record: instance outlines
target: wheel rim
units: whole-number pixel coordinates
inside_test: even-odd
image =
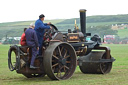
[[[112,62],[104,62],[106,63],[102,63],[100,64],[101,72],[104,74],[109,73],[111,70],[112,66]],[[103,54],[102,59],[106,59],[106,53],[104,53],[104,56]],[[111,60],[111,55],[110,58]]]
[[[11,47],[8,54],[8,64],[10,71],[14,71],[16,68],[16,56],[18,56],[16,48],[12,47]]]
[[[44,61],[49,61],[49,64],[48,62],[44,62],[45,66],[45,70],[47,74],[51,79],[58,80],[62,80],[70,78],[73,74],[75,70],[76,66],[76,55],[74,50],[69,44],[65,43],[56,43],[50,47],[53,47],[52,51],[46,55],[45,54],[44,58],[45,56]],[[44,53],[47,54],[47,53],[48,52]],[[52,55],[49,54],[51,53]],[[48,50],[50,50],[49,48]]]

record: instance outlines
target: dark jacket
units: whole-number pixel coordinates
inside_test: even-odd
[[[38,40],[35,30],[31,28],[30,28],[25,31],[26,41],[27,45],[31,47],[36,47],[34,46],[38,47]]]

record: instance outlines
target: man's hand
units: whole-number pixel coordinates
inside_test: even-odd
[[[39,50],[39,47],[37,47],[37,50]]]
[[[50,22],[46,23],[49,25],[52,23]]]
[[[51,25],[50,28],[51,29],[52,29]]]
[[[29,53],[29,48],[27,48],[27,53]]]

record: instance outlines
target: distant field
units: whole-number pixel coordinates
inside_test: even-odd
[[[0,85],[128,85],[128,44],[120,44],[122,45],[114,44],[104,44],[104,46],[109,46],[111,49],[111,55],[117,60],[113,63],[113,67],[110,73],[105,75],[99,74],[84,74],[80,72],[79,68],[78,66],[74,74],[71,79],[60,81],[53,81],[46,76],[42,78],[33,78],[29,79],[24,77],[23,75],[19,74],[18,75],[15,71],[13,72],[9,71],[8,66],[8,53],[9,45],[0,45]]]
[[[128,29],[121,29],[119,30],[118,31],[118,35],[121,37],[119,38],[123,38],[128,37]]]
[[[120,23],[118,22],[98,22],[96,23],[87,23],[87,27],[89,26],[93,26],[106,25],[110,25]],[[122,23],[123,23],[123,22],[122,21]]]

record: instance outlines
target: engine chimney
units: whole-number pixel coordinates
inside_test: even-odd
[[[81,9],[79,10],[80,14],[80,21],[81,27],[81,31],[84,35],[86,37],[87,36],[86,33],[86,10],[85,9]]]

